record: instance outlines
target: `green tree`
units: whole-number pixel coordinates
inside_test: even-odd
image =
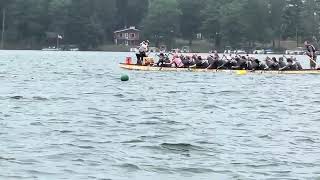
[[[300,35],[304,36],[304,39],[307,40],[311,40],[319,36],[319,25],[318,20],[319,22],[318,16],[318,12],[317,1],[315,0],[308,0],[303,3],[303,8],[301,14],[301,19],[302,17],[303,21],[301,21],[301,33]]]
[[[161,41],[165,43],[170,46],[172,46],[173,40],[176,36],[178,34],[179,26],[179,18],[181,14],[181,12],[178,8],[178,4],[176,0],[152,0],[148,10],[148,13],[146,17],[143,22],[144,35],[155,42],[156,46],[158,46]]]
[[[204,4],[206,4],[205,8],[201,11],[202,17],[201,31],[209,41],[213,42],[214,41],[217,48],[221,47],[220,46],[221,32],[222,28],[221,30],[222,18],[221,20],[222,15],[222,11],[221,7],[225,2],[222,0],[219,0],[215,1],[208,1]]]
[[[0,0],[0,8],[7,10],[5,27],[6,33],[6,44],[13,44],[13,47],[36,48],[42,45],[46,39],[46,32],[53,32],[63,34],[65,44],[71,43],[80,45],[83,49],[94,48],[102,44],[112,42],[114,30],[127,26],[140,26],[145,37],[151,39],[158,45],[162,42],[171,45],[175,37],[182,37],[191,43],[198,32],[203,33],[205,38],[215,43],[216,47],[221,46],[221,42],[226,45],[241,46],[249,42],[253,46],[255,42],[263,43],[272,41],[275,48],[275,39],[291,39],[296,38],[298,43],[305,39],[320,38],[319,28],[320,16],[320,0],[213,0],[113,0],[9,0]]]
[[[122,28],[128,26],[128,11],[129,9],[128,4],[128,0],[117,0],[116,5],[117,12],[116,13],[117,20],[116,27],[118,28]]]
[[[140,25],[142,20],[144,16],[146,16],[148,9],[149,5],[149,1],[147,0],[133,0],[135,1],[130,0],[128,3],[128,8],[126,9],[127,19],[128,26],[136,26]]]
[[[47,30],[53,32],[64,34],[64,31],[68,21],[68,11],[70,7],[71,3],[71,0],[50,0],[48,6],[48,19],[49,24]]]
[[[234,47],[239,47],[240,45],[243,41],[245,36],[245,32],[246,28],[242,16],[245,10],[244,8],[243,10],[244,4],[245,3],[242,1],[235,0],[223,5],[220,10],[221,16],[221,34],[223,35],[223,39],[230,45]]]
[[[286,1],[284,0],[270,0],[269,3],[269,14],[270,12],[269,22],[268,24],[272,30],[272,33],[273,47],[275,47],[275,41],[277,38],[279,43],[278,46],[280,49],[280,42],[282,38],[282,33],[284,26],[284,22],[283,18],[284,14],[284,10],[286,6]]]
[[[106,36],[105,35],[107,26],[112,25],[104,22],[104,18],[100,18],[107,16],[109,20],[111,19],[113,12],[115,8],[115,0],[106,1],[103,7],[102,5],[102,1],[96,0],[72,0],[69,10],[68,22],[66,28],[66,40],[73,44],[78,44],[83,49],[87,49],[96,48],[100,44],[104,42]]]
[[[242,19],[240,20],[245,27],[245,37],[251,47],[254,46],[255,41],[256,42],[265,42],[271,39],[270,28],[268,21],[269,13],[268,9],[268,5],[267,1],[263,0],[245,0],[247,1],[243,1],[243,5],[242,9],[243,9],[242,15]]]
[[[190,0],[179,0],[178,3],[179,3],[179,7],[182,13],[181,15],[180,22],[180,31],[182,35],[183,38],[189,40],[189,46],[193,45],[192,44],[193,39],[195,38],[195,34],[199,32],[200,30],[202,21],[200,20],[202,19],[200,11],[205,8],[205,1],[203,0],[196,0],[198,1]]]
[[[8,14],[11,24],[10,22],[9,28],[13,30],[12,34],[15,34],[16,40],[21,42],[29,48],[33,48],[39,44],[44,37],[44,33],[46,30],[46,24],[43,23],[43,18],[44,14],[43,7],[45,0],[30,0],[26,1],[22,0],[15,0],[14,4],[11,5]]]
[[[314,0],[314,10],[315,10],[314,14],[314,18],[315,24],[314,23],[315,29],[315,36],[314,40],[318,42],[316,43],[319,44],[320,34],[320,0]]]
[[[287,4],[284,11],[284,17],[283,15],[284,21],[284,37],[287,38],[291,37],[295,37],[297,42],[297,47],[299,43],[299,35],[301,34],[302,30],[302,19],[303,1],[301,0],[287,0]]]
[[[1,14],[0,16],[1,20],[5,20],[0,22],[2,22],[1,25],[1,46],[0,48],[4,49],[4,43],[6,39],[5,38],[5,30],[7,29],[5,21],[6,20],[6,16],[8,8],[13,2],[14,1],[0,0],[0,14]]]

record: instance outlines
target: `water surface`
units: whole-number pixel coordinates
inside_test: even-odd
[[[144,72],[125,71],[118,68],[117,64],[131,53],[80,52],[4,51],[0,51],[0,104],[1,108],[0,115],[0,179],[110,179],[114,180],[135,179],[234,179],[315,179],[320,177],[320,140],[319,136],[320,122],[320,83],[318,75],[250,75],[241,76],[220,73]],[[130,82],[121,82],[119,76],[124,73],[130,76]],[[307,65],[306,58],[299,56],[300,61]]]

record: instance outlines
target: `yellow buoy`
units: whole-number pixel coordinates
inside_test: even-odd
[[[237,70],[236,74],[237,72],[237,75],[246,75],[247,73],[247,71],[245,70]]]

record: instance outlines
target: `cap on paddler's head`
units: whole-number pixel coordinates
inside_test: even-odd
[[[306,41],[304,43],[305,46],[309,45],[309,43],[310,42]]]
[[[164,53],[160,53],[160,56],[164,56]]]

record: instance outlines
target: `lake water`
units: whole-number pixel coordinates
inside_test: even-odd
[[[145,180],[182,179],[180,180],[219,179],[320,179],[320,139],[319,135],[320,123],[320,75],[248,75],[242,76],[220,73],[137,72],[121,70],[117,64],[131,53],[80,52],[4,51],[0,51],[0,148],[0,179],[37,179],[41,180],[74,179],[124,180],[128,179]],[[127,82],[120,82],[120,74],[128,74],[131,79]],[[303,64],[307,64],[305,56],[298,57]]]

